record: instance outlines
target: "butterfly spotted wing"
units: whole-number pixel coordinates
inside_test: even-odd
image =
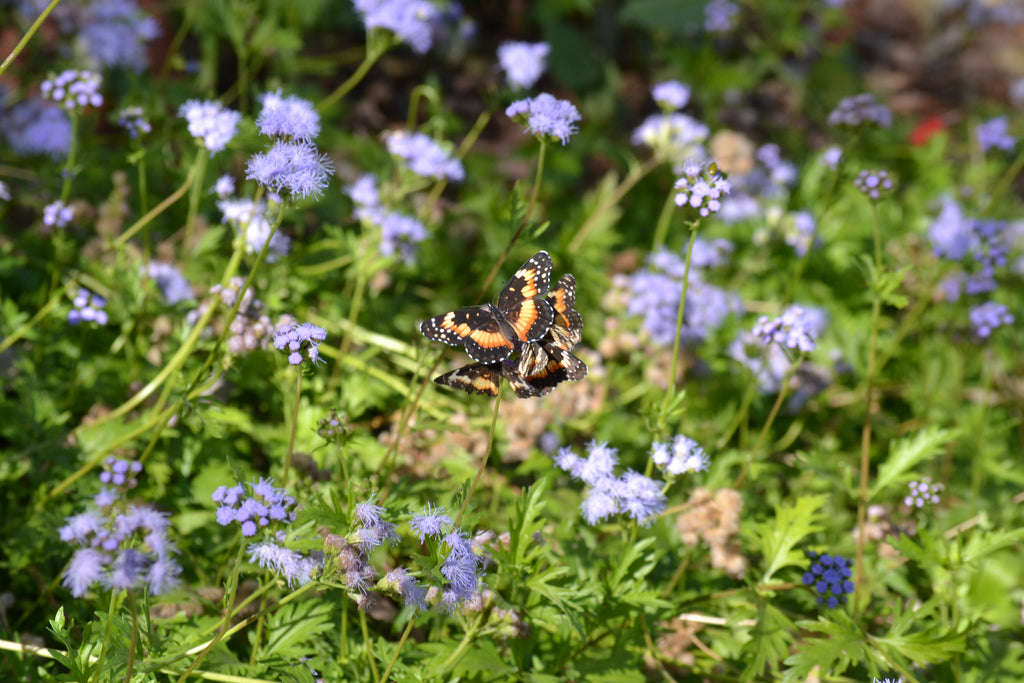
[[[562,381],[576,381],[586,376],[588,369],[585,363],[568,351],[546,341],[525,344],[517,364],[517,371],[528,384],[534,387],[543,395],[547,393]]]
[[[550,343],[566,351],[571,351],[582,339],[582,318],[578,311],[574,308],[576,283],[573,274],[564,274],[545,297],[553,309],[553,321],[549,331]]]
[[[465,345],[468,355],[477,362],[487,364],[503,361],[512,354],[520,343],[539,339],[547,333],[555,316],[551,305],[544,297],[549,288],[551,265],[550,255],[541,250],[519,268],[501,291],[496,304],[463,308],[425,320],[420,327],[421,333],[429,339],[454,346]]]
[[[515,364],[511,362],[490,364],[474,363],[462,367],[435,378],[434,383],[455,388],[471,393],[481,394],[496,397],[500,390],[500,378],[504,376],[519,398],[527,398],[541,395],[538,389],[526,382],[515,368]]]

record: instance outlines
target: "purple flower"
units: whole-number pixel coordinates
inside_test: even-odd
[[[830,126],[841,126],[858,127],[862,125],[872,125],[888,129],[892,123],[892,112],[888,107],[877,102],[873,94],[865,93],[856,95],[843,98],[829,115],[827,121]]]
[[[244,233],[249,253],[259,253],[270,238],[266,259],[269,264],[288,254],[291,240],[279,230],[271,237],[272,226],[266,217],[267,205],[262,199],[257,203],[250,199],[224,199],[216,202],[222,213],[222,222]]]
[[[377,179],[376,175],[367,173],[363,175],[354,183],[345,187],[344,191],[358,207],[368,207],[375,208],[379,206],[380,202]]]
[[[103,96],[98,92],[103,78],[95,72],[69,69],[64,71],[52,78],[43,81],[40,87],[41,94],[46,99],[52,100],[70,112],[75,112],[89,106],[96,108],[103,105]]]
[[[135,2],[128,0],[94,0],[84,6],[80,26],[77,31],[76,42],[82,43],[89,55],[102,66],[114,67],[121,66],[140,72],[147,66],[146,44],[160,35],[160,28],[155,19],[139,9]]]
[[[813,590],[818,594],[817,599],[818,605],[825,605],[831,609],[835,609],[840,604],[845,604],[847,600],[846,595],[853,593],[855,588],[854,584],[850,579],[852,572],[849,560],[841,556],[835,555],[821,554],[811,551],[805,551],[805,555],[812,560],[812,564],[802,578],[802,583],[806,586],[813,586]]]
[[[909,494],[905,497],[904,502],[907,506],[921,508],[928,504],[938,504],[940,501],[939,493],[944,490],[943,484],[932,484],[929,478],[925,477],[920,481],[913,481],[908,484]]]
[[[425,134],[417,132],[396,131],[388,135],[386,143],[389,153],[404,160],[409,169],[417,175],[428,178],[445,179],[460,182],[464,179],[465,175],[461,161]]]
[[[665,509],[666,499],[658,483],[629,469],[620,477],[615,477],[613,470],[617,463],[617,450],[602,442],[591,441],[587,447],[588,455],[584,460],[574,456],[570,448],[562,448],[555,459],[559,467],[569,472],[573,477],[581,480],[590,487],[581,505],[581,512],[588,524],[593,525],[616,514],[626,513],[641,524],[649,524]]]
[[[449,532],[453,525],[451,518],[445,514],[444,507],[435,507],[428,503],[421,514],[414,514],[410,522],[410,526],[413,532],[417,534],[421,543],[425,542],[426,537],[439,537]]]
[[[80,288],[73,300],[74,307],[68,314],[68,323],[75,327],[83,322],[93,322],[101,326],[106,325],[108,321],[108,316],[105,310],[106,300],[84,288]]]
[[[1008,133],[1008,120],[1006,116],[1000,116],[988,120],[977,125],[975,129],[975,136],[981,150],[985,152],[995,148],[1004,151],[1012,151],[1016,144],[1016,138]]]
[[[572,103],[558,99],[547,93],[542,93],[536,97],[515,101],[505,111],[508,117],[527,125],[527,132],[539,136],[549,136],[565,145],[570,137],[579,130],[575,124],[581,120],[580,113]]]
[[[409,44],[416,53],[423,54],[430,49],[432,42],[432,24],[439,17],[439,11],[433,4],[424,0],[353,0],[354,7],[362,16],[367,29],[381,29],[389,31],[401,40]]]
[[[783,236],[785,243],[793,248],[795,253],[799,256],[804,256],[816,244],[816,222],[813,216],[807,211],[796,211],[789,214],[784,221]]]
[[[364,554],[385,543],[394,544],[401,540],[401,536],[395,531],[395,525],[384,520],[383,516],[386,511],[383,507],[375,504],[376,494],[374,494],[364,503],[357,504],[355,514],[361,528],[357,528],[353,533],[354,543]]]
[[[212,499],[220,505],[216,514],[217,523],[224,527],[236,522],[240,525],[244,537],[253,537],[259,529],[264,529],[264,535],[273,534],[297,519],[294,509],[296,502],[294,498],[286,494],[285,490],[274,488],[270,479],[262,479],[247,485],[250,491],[249,497],[245,495],[242,483],[232,487],[219,486],[212,495]]]
[[[145,117],[145,112],[141,107],[133,106],[122,108],[118,115],[118,120],[117,125],[125,129],[133,140],[141,135],[150,133],[152,129],[151,125]]]
[[[262,97],[262,110],[256,120],[256,124],[262,134],[272,137],[287,138],[301,142],[307,142],[317,137],[320,131],[320,116],[309,101],[293,95],[282,97],[279,91],[265,93]]]
[[[263,541],[248,545],[249,561],[278,575],[285,579],[289,586],[302,585],[310,581],[312,572],[318,566],[316,561],[271,541]]]
[[[220,199],[224,199],[235,193],[235,182],[233,177],[226,173],[218,178],[212,190]]]
[[[43,212],[43,223],[47,226],[59,228],[66,228],[74,218],[74,209],[61,201],[57,200],[45,206]]]
[[[106,566],[109,561],[108,555],[102,551],[91,548],[80,548],[73,555],[64,576],[63,585],[70,590],[72,595],[76,597],[83,597],[91,585],[100,581],[106,570]]]
[[[639,523],[646,526],[651,524],[666,508],[666,497],[658,482],[632,470],[627,470],[615,483],[612,489],[617,498],[621,510]]]
[[[704,6],[704,27],[707,32],[712,33],[719,33],[731,31],[736,16],[740,10],[739,6],[729,0],[713,0]]]
[[[394,589],[403,599],[406,603],[412,605],[421,610],[426,610],[428,606],[425,590],[414,577],[409,574],[406,569],[399,567],[387,573],[380,583],[381,587]]]
[[[994,330],[1002,326],[1011,324],[1016,320],[1010,312],[1007,306],[995,302],[989,301],[971,309],[969,313],[969,317],[977,335],[986,340]]]
[[[550,51],[550,47],[546,42],[532,43],[513,41],[509,41],[500,45],[497,52],[499,63],[505,73],[506,79],[512,87],[526,89],[532,87],[545,71],[547,57]]]
[[[974,222],[965,217],[959,204],[953,199],[946,196],[943,200],[942,208],[928,229],[928,237],[933,247],[933,254],[954,261],[961,261],[977,243],[978,239],[974,231]]]
[[[709,458],[697,442],[683,435],[676,435],[671,444],[655,442],[652,447],[652,460],[658,467],[675,476],[688,472],[698,472],[706,470],[710,463]]]
[[[833,170],[836,169],[842,157],[842,148],[836,145],[834,145],[825,149],[822,154],[822,159],[827,166]]]
[[[190,300],[194,298],[189,282],[178,269],[171,264],[157,261],[151,261],[144,269],[148,277],[154,280],[164,298],[165,304],[172,306],[183,301]]]
[[[207,101],[189,100],[180,107],[178,115],[187,121],[189,133],[209,150],[211,157],[218,152],[223,150],[235,135],[238,124],[241,118],[241,113],[226,108],[217,101]]]
[[[795,305],[788,307],[778,318],[770,319],[766,316],[761,316],[752,331],[766,345],[774,343],[790,349],[795,349],[806,353],[814,350],[816,346],[815,340],[824,330],[827,320],[822,312],[812,309],[808,309]]]
[[[297,365],[301,364],[303,357],[300,351],[303,347],[303,343],[307,345],[306,355],[315,364],[324,362],[319,356],[318,348],[320,344],[326,337],[326,330],[308,322],[300,324],[292,324],[285,328],[278,330],[274,337],[273,344],[279,350],[283,350],[287,347],[290,352],[288,359],[290,364]]]
[[[42,99],[31,99],[13,106],[0,120],[2,130],[13,150],[21,154],[45,154],[55,159],[66,157],[70,147],[71,137],[71,125],[67,114],[61,107],[46,104]]]
[[[290,142],[278,140],[268,152],[253,154],[246,167],[246,178],[254,180],[275,193],[287,192],[294,197],[303,198],[311,196],[315,198],[321,197],[324,189],[327,185],[329,176],[333,174],[333,167],[326,155],[321,155],[313,143],[303,142]]]
[[[730,192],[730,183],[718,174],[717,169],[714,165],[703,166],[691,161],[684,165],[682,177],[677,180],[674,186],[678,191],[673,199],[678,207],[688,205],[692,208],[698,209],[698,213],[704,218],[719,211],[722,205],[721,199]]]
[[[681,113],[651,114],[631,133],[630,142],[636,146],[645,146],[672,162],[690,159],[704,159],[708,155],[703,145],[710,132],[706,125],[690,116]]]
[[[660,106],[669,111],[674,111],[684,108],[689,101],[691,94],[690,87],[676,80],[667,80],[653,85],[651,93],[653,98]]]
[[[478,591],[481,574],[480,558],[473,551],[470,542],[466,533],[461,531],[452,531],[445,536],[443,540],[444,544],[449,547],[449,551],[441,565],[440,572],[447,582],[444,592],[443,599],[444,604],[450,609],[474,597]]]
[[[859,172],[853,182],[854,186],[860,191],[874,201],[878,200],[893,189],[894,184],[888,172],[883,169],[877,169],[873,170],[864,170]]]
[[[382,256],[391,256],[397,253],[403,262],[407,264],[413,264],[415,256],[415,245],[425,239],[428,234],[422,222],[415,218],[398,212],[390,211],[377,212],[375,223],[380,226],[381,238],[379,249]]]

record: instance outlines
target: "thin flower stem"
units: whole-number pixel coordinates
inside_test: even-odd
[[[573,253],[577,252],[589,234],[604,213],[620,202],[625,195],[644,177],[662,162],[653,156],[639,166],[635,166],[614,191],[603,199],[580,227],[568,245],[569,252]]]
[[[0,65],[0,76],[4,73],[23,50],[38,31],[42,24],[53,10],[57,7],[61,0],[51,0],[47,7],[43,10],[9,54]]]
[[[128,590],[129,611],[131,616],[131,634],[125,675],[123,679],[125,683],[130,683],[135,660],[138,637],[139,626],[138,621],[138,613],[134,594]]]
[[[661,410],[658,427],[660,432],[664,430],[670,404],[675,394],[677,368],[686,301],[688,290],[692,253],[699,228],[699,220],[690,224],[690,238],[685,261],[684,277],[682,285],[681,298],[677,312],[676,327],[672,358],[666,391]]]
[[[134,236],[139,230],[147,225],[155,218],[181,198],[188,190],[192,185],[196,170],[196,166],[194,164],[189,171],[183,184],[151,210],[143,216],[114,240],[112,246],[117,247],[121,246]]]
[[[867,540],[866,527],[866,514],[870,473],[870,452],[871,452],[874,387],[878,370],[877,359],[877,351],[881,312],[881,296],[876,283],[872,283],[872,287],[877,289],[873,292],[865,396],[865,416],[861,434],[860,477],[857,516],[857,541],[854,610],[859,611],[858,606],[866,586],[866,574],[864,568],[864,553]],[[875,204],[872,203],[875,272],[879,273],[882,266],[882,256],[879,220]]]
[[[250,657],[250,666],[255,665],[258,660],[258,657],[261,650],[260,646],[265,619],[265,613],[267,605],[267,597],[265,593],[261,599],[260,610],[260,616],[256,623],[256,630],[252,640],[253,645]]]
[[[293,410],[291,416],[291,424],[288,447],[285,458],[284,467],[284,471],[282,479],[282,488],[287,486],[297,429],[298,414],[301,395],[302,373],[300,369],[296,369],[296,379]]]
[[[359,610],[360,624],[367,657],[371,670],[374,679],[381,680],[378,672],[375,658],[372,651],[372,645],[368,630],[366,615],[364,611]]]
[[[71,186],[73,178],[75,174],[75,168],[78,146],[78,139],[80,127],[80,117],[76,111],[70,111],[69,116],[71,126],[71,130],[68,153],[64,168],[62,172],[63,182],[60,197],[60,201],[66,203],[70,196]]]
[[[652,252],[656,252],[665,245],[668,230],[671,223],[671,218],[674,213],[673,209],[675,208],[674,193],[670,192],[667,196],[659,216],[652,243]]]
[[[724,448],[737,430],[749,417],[749,410],[757,390],[757,377],[751,372],[749,372],[750,380],[746,385],[739,409],[737,411],[736,415],[730,424],[722,433],[716,444],[716,449],[720,450]]]
[[[453,650],[449,656],[438,668],[438,673],[444,673],[449,669],[455,665],[472,642],[483,620],[483,613],[479,613],[474,621],[464,635],[458,646]]]
[[[356,281],[349,310],[348,325],[343,334],[338,353],[339,362],[335,365],[335,376],[339,370],[341,361],[349,352],[352,342],[352,333],[356,326],[364,298],[367,280],[368,280],[366,271],[370,266],[366,261],[370,259],[365,259],[360,263],[356,263]]]
[[[1014,160],[1009,168],[1002,175],[989,195],[983,209],[982,213],[986,212],[999,201],[1002,196],[1024,168],[1024,146],[1021,151]]]
[[[99,657],[96,662],[97,666],[90,676],[90,680],[99,680],[98,677],[102,668],[102,664],[105,660],[109,644],[115,617],[117,600],[116,598],[117,592],[111,591],[109,595],[108,613]]]
[[[493,444],[500,403],[501,397],[500,390],[495,398],[494,406],[487,445],[479,467],[472,483],[463,500],[454,524],[458,527],[468,506],[469,501],[479,482],[487,465]]]
[[[804,360],[804,355],[802,354],[789,367],[784,377],[776,399],[753,447],[749,450],[742,469],[731,487],[737,490],[743,482],[749,468],[752,463],[752,458],[758,454],[763,443],[780,410],[783,403],[788,394],[791,380],[797,370]]]
[[[202,187],[209,159],[209,154],[205,149],[200,148],[193,166],[195,172],[190,195],[183,244],[183,248],[186,255],[191,253]]]
[[[373,66],[387,50],[389,46],[388,41],[383,39],[379,31],[370,31],[368,35],[366,54],[354,73],[318,104],[317,110],[321,112],[325,111],[350,92],[365,76]]]
[[[415,624],[415,616],[409,620],[409,621],[395,649],[392,657],[387,667],[382,675],[379,679],[380,683],[387,683],[390,674],[404,645],[408,638]]]
[[[62,288],[55,290],[48,301],[37,312],[30,320],[21,326],[7,337],[0,341],[0,353],[6,350],[20,339],[26,334],[48,314],[64,297],[66,289],[75,289],[77,286],[77,279],[72,279]]]
[[[492,116],[492,112],[488,110],[480,114],[473,126],[461,142],[454,156],[459,159],[463,159],[476,142]],[[424,204],[423,215],[428,216],[432,213],[440,197],[447,185],[448,181],[446,177],[440,177],[432,187]]]

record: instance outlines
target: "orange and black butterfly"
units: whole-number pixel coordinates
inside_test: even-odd
[[[529,398],[547,394],[551,389],[542,390],[529,384],[516,369],[516,362],[508,360],[493,364],[474,363],[461,367],[435,378],[435,383],[473,393],[483,394],[495,397],[499,394],[501,376],[507,380],[519,398]]]
[[[463,308],[427,319],[420,326],[421,333],[429,339],[455,346],[464,345],[469,356],[482,364],[498,363],[507,359],[521,344],[541,339],[551,328],[555,315],[552,305],[545,297],[549,288],[552,263],[547,251],[539,251],[518,269],[499,294],[497,303]]]
[[[553,322],[548,332],[551,343],[565,351],[571,351],[582,338],[582,319],[579,312],[575,310],[575,291],[576,285],[574,276],[567,273],[552,287],[546,297],[554,312]]]

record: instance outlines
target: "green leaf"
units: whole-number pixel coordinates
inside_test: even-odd
[[[332,611],[334,606],[326,601],[307,601],[299,603],[289,603],[279,608],[268,617],[266,624],[266,644],[262,650],[264,655],[294,656],[292,657],[306,656],[313,648],[313,636],[328,631],[334,627]]]
[[[907,438],[895,441],[891,444],[888,459],[878,467],[878,474],[869,493],[868,500],[872,500],[891,485],[902,485],[914,477],[905,474],[921,463],[930,459],[939,454],[944,446],[953,441],[957,435],[955,431],[936,428],[927,428]]]
[[[935,622],[933,615],[940,605],[940,599],[936,597],[924,604],[913,609],[903,609],[898,601],[894,603],[894,617],[889,631],[885,636],[877,637],[869,636],[869,641],[885,656],[878,658],[880,663],[901,657],[909,663],[936,663],[948,660],[956,654],[964,652],[966,645],[965,635],[952,628]],[[911,634],[910,629],[915,626],[919,629]]]
[[[662,31],[675,36],[684,36],[692,33],[702,25],[705,2],[681,2],[677,0],[633,0],[624,5],[618,17],[625,24],[634,24],[653,31]]]
[[[964,564],[976,562],[1000,550],[1018,544],[1024,537],[1024,528],[1017,528],[1011,530],[986,532],[973,534],[962,549],[961,559]]]
[[[804,554],[793,549],[807,536],[822,529],[822,516],[819,511],[825,500],[825,495],[798,498],[794,507],[776,506],[774,520],[745,525],[742,534],[759,547],[764,559],[765,569],[759,583],[768,583],[772,581],[779,570],[787,566],[798,566],[805,562]]]
[[[751,680],[765,672],[766,668],[771,672],[777,674],[781,663],[789,653],[794,637],[795,625],[784,613],[764,600],[759,600],[757,617],[751,640],[744,644],[741,652],[748,665],[741,676],[742,680]]]
[[[816,621],[800,621],[796,623],[801,629],[824,636],[820,638],[807,638],[796,647],[796,653],[786,659],[784,663],[789,667],[785,672],[782,679],[784,683],[806,681],[811,672],[818,666],[823,673],[833,676],[843,673],[849,666],[866,660],[870,656],[864,634],[845,612],[838,610],[832,610],[829,616],[835,621],[831,621],[822,616]]]

